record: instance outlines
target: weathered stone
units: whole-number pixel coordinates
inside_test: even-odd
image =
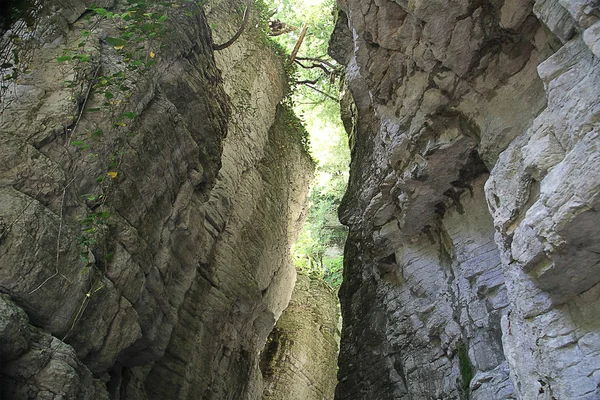
[[[339,60],[347,61],[347,84],[355,103],[345,121],[352,143],[351,181],[340,211],[341,220],[351,228],[345,255],[344,282],[340,291],[343,323],[337,399],[516,398],[522,399],[561,398],[593,399],[599,396],[597,324],[587,321],[600,305],[597,297],[600,262],[597,242],[600,189],[598,158],[600,65],[597,54],[597,1],[425,1],[361,2],[352,0],[339,3],[347,15],[354,42]],[[393,14],[402,16],[390,24],[383,9],[401,8]],[[412,32],[394,43],[400,32]]]
[[[17,400],[40,399],[91,400],[101,400],[109,398],[104,382],[94,378],[89,369],[78,360],[74,350],[62,341],[39,329],[32,326],[25,312],[11,301],[8,295],[0,294],[0,301],[0,353],[2,358],[0,394],[2,398]]]
[[[311,278],[305,274],[299,273],[290,302],[271,333],[261,356],[261,367],[264,383],[263,400],[305,399],[310,400],[333,399],[336,382],[336,363],[339,339],[338,324],[339,317],[338,304],[334,291],[319,278]]]
[[[302,222],[302,214],[313,165],[304,148],[300,124],[290,111],[278,105],[284,94],[285,78],[281,61],[253,30],[214,59],[211,34],[203,10],[196,5],[169,8],[165,31],[151,49],[157,62],[153,69],[128,81],[131,92],[114,111],[135,113],[135,119],[116,124],[110,112],[88,112],[102,105],[109,96],[92,86],[95,79],[122,69],[116,49],[101,38],[115,34],[114,25],[104,22],[93,28],[89,41],[91,62],[76,70],[73,62],[59,64],[56,59],[69,47],[76,47],[88,23],[82,15],[88,3],[62,1],[47,5],[54,10],[32,58],[32,71],[8,93],[0,120],[0,218],[0,290],[26,312],[31,322],[19,322],[29,330],[34,325],[48,331],[42,337],[20,340],[13,332],[11,316],[0,315],[0,325],[6,320],[6,351],[15,361],[2,364],[2,388],[18,398],[93,398],[132,399],[261,398],[262,379],[258,364],[260,350],[291,295],[296,273],[289,260],[289,248]],[[28,346],[35,342],[43,354],[60,356],[37,375],[29,372]],[[83,232],[81,222],[92,215],[102,219],[89,239]],[[225,2],[218,17],[232,26],[238,22]],[[90,144],[89,151],[70,144],[80,138]],[[85,136],[102,128],[102,140]],[[63,362],[73,366],[74,372],[64,372]],[[45,382],[60,374],[66,375],[49,385]],[[55,394],[34,394],[48,389]]]

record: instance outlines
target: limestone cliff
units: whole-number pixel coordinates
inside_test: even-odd
[[[203,9],[189,1],[146,14],[151,20],[140,28],[144,37],[130,54],[120,34],[138,34],[127,23],[133,14],[110,2],[95,2],[100,16],[108,12],[110,18],[88,18],[89,0],[47,1],[32,34],[19,39],[31,46],[29,71],[3,93],[0,132],[0,312],[1,396],[8,399],[223,399],[261,398],[263,389],[258,357],[274,324],[290,298],[296,274],[289,260],[289,247],[297,231],[313,165],[302,144],[302,131],[294,115],[278,104],[284,95],[285,79],[281,62],[265,41],[242,39],[214,59],[212,38]],[[230,25],[237,25],[237,14],[230,13]]]
[[[339,334],[337,324],[339,317],[338,303],[334,292],[323,280],[300,273],[297,279],[288,308],[284,311],[270,335],[261,357],[261,368],[264,378],[264,389],[263,400],[282,400],[299,399],[314,400],[333,399],[336,382],[336,361],[338,353]]]
[[[415,0],[375,1],[339,0],[341,10],[329,51],[346,66],[345,124],[349,132],[352,154],[350,186],[339,215],[351,230],[345,253],[344,281],[340,294],[344,322],[336,399],[595,399],[600,397],[600,273],[599,222],[600,180],[600,8],[597,1],[529,0]]]

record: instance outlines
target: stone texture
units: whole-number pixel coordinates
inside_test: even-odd
[[[338,302],[335,293],[323,280],[299,273],[289,305],[281,316],[272,332],[261,355],[261,366],[264,382],[263,400],[307,399],[312,400],[333,399],[336,382],[336,363],[338,352],[339,335],[338,326],[339,315]]]
[[[2,382],[0,389],[0,397],[8,399],[76,399],[89,400],[96,399],[100,400],[108,398],[104,382],[94,378],[88,368],[77,359],[75,352],[71,347],[55,337],[32,326],[25,312],[11,301],[8,295],[1,294],[0,299],[0,346]]]
[[[10,315],[0,314],[1,325],[12,329],[11,315],[19,315],[20,325],[33,332],[19,342],[13,332],[1,349],[11,354],[8,365],[2,360],[2,390],[10,390],[7,398],[28,399],[49,390],[47,398],[142,399],[261,398],[262,378],[258,365],[259,354],[274,324],[290,298],[296,272],[289,262],[289,247],[298,229],[313,165],[302,144],[299,124],[289,110],[277,106],[284,93],[283,67],[270,48],[250,34],[236,43],[237,49],[213,57],[211,33],[203,10],[192,4],[170,10],[162,48],[157,43],[155,71],[129,80],[133,90],[123,109],[138,114],[132,126],[111,128],[111,115],[79,111],[80,107],[95,108],[102,104],[105,96],[90,89],[90,77],[120,70],[115,49],[100,38],[114,33],[110,24],[97,26],[90,41],[92,62],[75,71],[73,63],[58,64],[56,60],[66,48],[76,46],[87,23],[81,15],[89,3],[68,0],[49,4],[54,13],[41,26],[31,72],[9,92],[0,117],[0,291],[19,307]],[[109,211],[107,223],[99,227],[90,250],[85,252],[90,265],[81,262],[81,220],[91,212]],[[79,151],[69,142],[103,127],[103,139],[91,143],[90,150]],[[97,176],[105,176],[106,202],[81,195],[98,192]],[[25,370],[35,348],[48,355],[35,357],[41,372]],[[117,168],[115,177],[106,176],[107,168]],[[48,385],[53,375],[65,375]],[[65,86],[65,80],[74,80],[72,87]]]
[[[345,255],[344,282],[340,291],[343,320],[339,380],[335,399],[459,399],[590,399],[599,397],[598,326],[588,318],[598,310],[598,205],[600,189],[598,159],[600,64],[596,53],[598,4],[592,1],[366,1],[338,2],[348,19],[347,25],[338,22],[333,38],[353,38],[352,45],[333,45],[331,54],[346,65],[347,94],[342,98],[342,117],[349,134],[352,152],[351,179],[339,216],[351,228]]]

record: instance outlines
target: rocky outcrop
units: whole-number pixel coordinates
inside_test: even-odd
[[[2,393],[6,398],[23,399],[52,399],[62,395],[66,398],[91,400],[96,399],[108,399],[105,385],[100,381],[94,378],[89,369],[78,360],[73,348],[46,332],[32,326],[25,312],[11,301],[8,295],[0,295],[0,310],[2,317],[0,321],[0,344],[2,351],[3,364],[2,369]]]
[[[3,311],[1,315],[2,398],[221,399],[260,398],[263,391],[258,359],[269,332],[291,296],[296,272],[289,262],[289,248],[298,226],[313,165],[302,144],[302,129],[289,110],[277,106],[283,95],[285,83],[281,62],[261,40],[239,40],[235,54],[244,54],[235,63],[225,49],[215,62],[210,31],[202,9],[189,2],[166,10],[165,29],[150,42],[143,42],[143,65],[129,59],[116,37],[115,24],[87,19],[84,11],[90,2],[71,0],[45,4],[52,13],[38,24],[29,72],[4,95],[0,120],[0,288]],[[118,78],[125,76],[115,92],[107,88]],[[78,53],[78,44],[87,37],[86,53]],[[113,4],[95,2],[110,12],[118,10]],[[56,58],[69,58],[68,63],[59,63]]]
[[[310,277],[303,273],[299,273],[289,305],[279,319],[274,329],[270,334],[261,356],[261,368],[264,379],[264,389],[263,400],[276,400],[301,399],[314,400],[333,399],[336,382],[336,363],[339,339],[338,324],[339,317],[338,302],[334,292],[322,279]]]
[[[332,55],[347,65],[344,122],[349,131],[352,155],[350,184],[339,215],[351,229],[345,255],[344,282],[341,289],[343,324],[337,399],[419,399],[438,398],[505,399],[591,399],[600,396],[600,329],[594,319],[600,306],[599,293],[598,204],[600,197],[600,124],[598,32],[600,9],[595,1],[388,1],[362,2],[351,0],[339,3],[342,9],[331,48]]]

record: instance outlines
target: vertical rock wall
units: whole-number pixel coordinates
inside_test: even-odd
[[[338,353],[339,332],[337,327],[339,318],[338,302],[334,291],[320,279],[312,278],[302,273],[297,276],[296,284],[289,304],[269,336],[261,357],[261,369],[264,379],[264,389],[263,400],[277,400],[300,399],[314,400],[333,399],[336,383],[336,361]]]
[[[600,198],[600,116],[599,5],[593,1],[362,1],[344,0],[329,52],[347,66],[344,122],[349,132],[352,154],[351,179],[339,216],[351,228],[345,254],[344,282],[340,292],[343,325],[337,399],[505,399],[592,399],[600,397],[600,330],[595,317],[599,309],[598,202]]]
[[[32,70],[5,94],[0,122],[0,250],[0,313],[1,393],[3,398],[128,399],[227,399],[260,398],[263,392],[258,357],[274,324],[290,298],[296,272],[289,262],[289,247],[297,229],[313,166],[301,143],[302,132],[290,111],[278,107],[285,85],[281,63],[266,44],[242,39],[232,54],[243,55],[235,63],[223,53],[215,64],[211,34],[203,10],[191,3],[169,8],[166,33],[150,49],[157,62],[152,71],[126,81],[133,91],[123,110],[137,114],[134,121],[114,125],[109,114],[93,111],[109,99],[93,79],[122,70],[117,49],[104,38],[117,35],[112,24],[90,26],[83,13],[90,2],[75,1],[45,2],[49,16],[40,22],[30,66]],[[93,212],[105,219],[83,256],[90,262],[81,262],[82,221]],[[67,49],[75,49],[87,30],[91,31],[89,43],[91,62],[58,64]],[[91,196],[104,183],[108,199],[99,201]],[[91,148],[81,149],[71,143],[84,136]],[[86,137],[104,127],[101,141]],[[119,10],[111,3],[96,3],[110,10]]]

